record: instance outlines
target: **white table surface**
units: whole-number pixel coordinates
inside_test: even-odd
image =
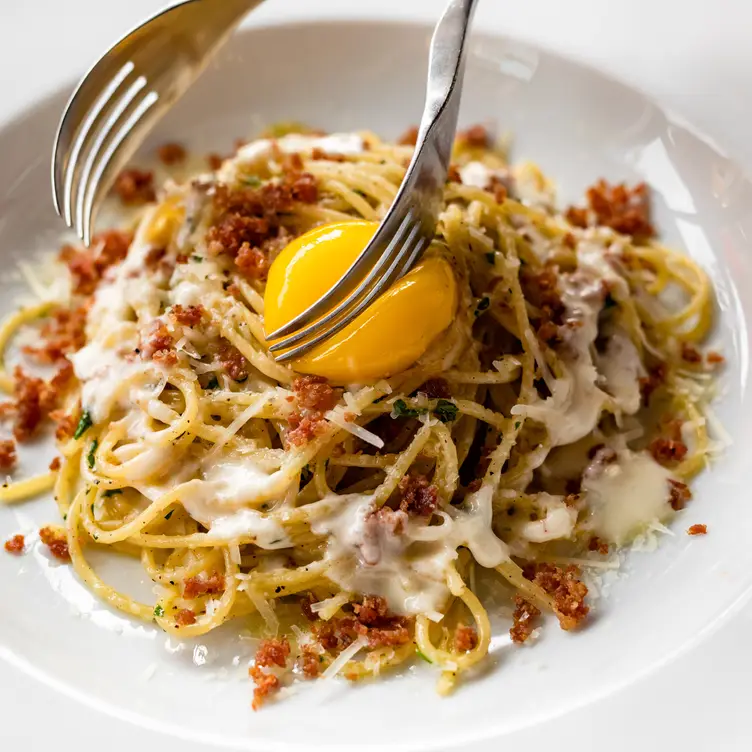
[[[752,117],[752,2],[748,0],[634,0],[618,3],[611,0],[483,0],[478,15],[478,27],[503,31],[579,58],[643,90],[705,132],[752,172]],[[749,678],[752,674],[752,649],[748,646],[752,625],[752,606],[743,603],[715,634],[661,671],[587,708],[527,731],[515,741],[534,751],[554,743],[558,750],[607,748],[612,752],[658,749],[665,745],[680,746],[687,752],[729,752],[752,749],[752,726],[748,721]],[[155,0],[0,0],[0,123],[63,82],[76,77],[114,38],[163,3]],[[57,737],[61,749],[93,749],[96,742],[85,733],[87,714],[94,712],[2,663],[0,671],[13,673],[15,681],[0,685],[0,750],[20,741],[31,751],[46,749],[48,741]],[[254,20],[346,17],[436,19],[446,0],[272,0],[258,11]],[[37,707],[38,728],[19,728],[12,719],[31,704]],[[592,715],[605,716],[612,731],[605,739],[587,736]],[[44,729],[45,710],[53,703],[66,720],[53,730]],[[143,749],[158,749],[171,742],[153,733],[153,743]],[[111,720],[111,734],[123,733],[124,722]],[[465,750],[483,752],[499,747],[498,743]],[[182,752],[199,751],[181,745]]]

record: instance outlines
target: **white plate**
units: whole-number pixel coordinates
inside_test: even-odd
[[[7,612],[0,620],[0,655],[84,703],[138,726],[220,746],[248,749],[351,749],[367,728],[366,744],[393,749],[428,749],[499,738],[609,694],[657,668],[704,636],[752,585],[752,550],[744,540],[752,514],[744,489],[752,475],[744,454],[752,429],[743,414],[748,372],[748,335],[744,316],[752,303],[752,256],[746,239],[752,229],[752,188],[739,169],[713,146],[675,122],[643,96],[592,71],[515,42],[479,35],[474,39],[463,108],[463,122],[489,122],[514,135],[514,157],[535,159],[559,183],[562,202],[577,199],[596,178],[645,180],[653,186],[657,220],[664,239],[694,256],[712,276],[718,296],[717,344],[730,360],[723,376],[725,394],[716,411],[735,442],[716,466],[696,483],[696,499],[674,524],[675,535],[653,553],[632,556],[629,576],[615,583],[588,630],[570,636],[550,627],[532,648],[514,649],[501,645],[485,674],[444,701],[434,695],[431,669],[422,666],[395,678],[355,688],[343,684],[306,691],[253,715],[249,708],[250,687],[242,668],[249,656],[231,633],[178,649],[158,630],[131,622],[99,605],[65,568],[52,564],[38,547],[21,560],[0,555],[0,598]],[[429,33],[425,27],[401,24],[323,23],[274,27],[244,32],[163,124],[148,147],[177,138],[202,151],[225,151],[235,138],[275,121],[294,119],[332,130],[370,129],[393,138],[418,119],[421,110]],[[49,204],[47,155],[64,96],[48,100],[0,132],[0,153],[6,194],[0,200],[0,252],[6,269],[42,247],[56,248],[60,228]],[[56,515],[48,500],[0,512],[0,538],[31,529]],[[137,587],[138,568],[122,571],[119,559],[107,565],[107,574]],[[698,541],[683,532],[693,522],[706,522],[712,534]],[[46,464],[53,452],[40,449],[32,460]],[[3,306],[9,310],[20,287],[4,295]],[[241,655],[241,668],[231,666],[234,655]]]

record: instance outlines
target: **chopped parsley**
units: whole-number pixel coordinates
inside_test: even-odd
[[[417,409],[409,408],[404,400],[400,399],[393,402],[393,416],[397,418],[416,418],[425,413],[426,409]]]
[[[162,606],[161,605],[157,605],[154,609],[153,613],[155,617],[160,617],[164,616],[164,610]]]
[[[199,255],[192,255],[192,261],[197,262],[195,263],[200,263],[204,261],[203,257]]]
[[[98,446],[98,440],[95,439],[92,443],[90,447],[89,451],[87,455],[87,463],[90,469],[93,469],[95,464],[95,453]]]
[[[216,390],[219,386],[219,382],[216,376],[217,375],[213,375],[207,384],[205,389],[210,390]]]
[[[459,411],[457,405],[450,401],[443,399],[439,399],[437,404],[432,413],[443,423],[448,423],[456,420]]]
[[[164,517],[165,520],[169,520],[173,514],[174,513],[174,509],[169,511]]]
[[[480,313],[488,309],[490,305],[490,298],[484,296],[478,303],[474,314],[477,318],[480,314]]]
[[[432,664],[432,662],[423,652],[416,648],[416,655],[422,660],[430,664]]]
[[[514,427],[515,429],[519,429],[521,422],[517,421],[516,423],[515,421]]]
[[[93,425],[93,421],[90,414],[88,410],[84,410],[81,415],[80,419],[74,434],[74,439],[78,439]]]
[[[109,498],[114,496],[123,494],[123,490],[121,489],[111,489],[106,491],[105,491],[103,495],[104,497]]]
[[[244,184],[254,188],[260,187],[262,185],[262,181],[259,177],[252,175],[244,176],[240,179]]]
[[[485,254],[486,260],[487,260],[489,264],[494,265],[495,263],[495,252],[489,252]]]

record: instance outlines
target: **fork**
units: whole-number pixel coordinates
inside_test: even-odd
[[[466,58],[466,43],[477,0],[451,0],[436,28],[431,43],[427,95],[414,155],[395,199],[369,244],[335,285],[315,303],[274,332],[268,333],[266,338],[277,361],[281,362],[300,357],[347,326],[414,266],[433,240],[442,203],[458,121]]]
[[[88,247],[97,210],[119,171],[124,167],[156,123],[191,85],[248,12],[260,5],[264,0],[181,0],[142,23],[110,48],[82,79],[65,108],[56,136],[52,161],[52,191],[56,210]]]

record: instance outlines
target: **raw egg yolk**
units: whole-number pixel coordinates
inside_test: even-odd
[[[336,384],[368,383],[403,371],[420,358],[434,339],[451,324],[457,305],[457,288],[454,274],[448,262],[437,256],[424,260],[377,299],[344,329],[292,363],[295,371],[321,376]],[[270,333],[283,326],[312,305],[334,286],[369,243],[378,228],[378,222],[350,221],[321,226],[301,236],[289,244],[275,260],[270,270],[265,295],[265,331]]]

